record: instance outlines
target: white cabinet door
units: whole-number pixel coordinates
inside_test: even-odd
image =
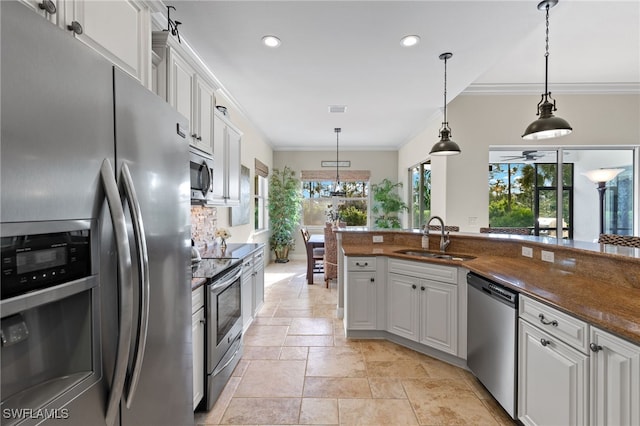
[[[65,5],[65,27],[84,43],[96,50],[126,72],[141,82],[145,86],[150,87],[150,39],[151,35],[149,10],[143,3],[133,0],[114,0],[106,1],[84,0],[66,0]]]
[[[193,97],[193,93],[195,74],[193,68],[179,55],[173,49],[169,49],[168,56],[168,75],[167,102],[171,105],[180,113],[189,120],[188,131],[190,143],[192,143],[194,133],[193,120],[194,122],[193,112],[194,104]]]
[[[588,423],[588,388],[589,360],[588,356],[526,322],[519,319],[518,413],[519,420],[526,425],[561,425],[565,426],[582,425]]]
[[[453,284],[448,284],[430,280],[420,280],[420,342],[445,352],[457,355],[457,341],[458,313],[457,306],[458,302],[457,285]]]
[[[377,304],[377,289],[376,276],[375,272],[356,272],[348,271],[347,296],[347,325],[348,329],[361,330],[376,330]]]
[[[192,315],[193,361],[193,405],[195,409],[203,397],[204,393],[204,379],[205,371],[204,360],[205,348],[204,344],[205,332],[205,320],[204,307],[202,307]]]
[[[254,255],[253,289],[253,312],[254,318],[258,313],[264,302],[264,261],[263,259],[264,255],[262,252]]]
[[[419,304],[418,291],[419,279],[398,274],[390,273],[388,277],[387,287],[388,291],[387,318],[387,331],[400,336],[416,341],[418,340],[419,316]]]
[[[232,206],[239,206],[240,196],[241,147],[241,134],[227,122],[226,118],[222,118],[220,111],[214,110],[214,129],[213,148],[214,168],[213,185],[212,194],[213,198],[212,203],[217,205]]]
[[[591,424],[606,426],[640,425],[640,347],[639,347],[592,326],[591,331],[591,391]]]
[[[24,4],[37,13],[42,16],[49,21],[55,24],[57,23],[61,12],[59,3],[62,3],[58,0],[19,0]]]
[[[208,153],[213,154],[213,110],[215,107],[215,97],[213,88],[197,75],[195,77],[195,94],[194,92],[195,101],[193,133],[194,134],[192,144],[198,148]]]

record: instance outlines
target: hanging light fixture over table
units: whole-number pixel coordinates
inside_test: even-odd
[[[447,73],[447,60],[452,57],[452,53],[446,52],[439,55],[439,59],[444,60],[445,69],[444,76],[444,120],[440,129],[439,134],[441,139],[432,148],[429,155],[440,156],[461,154],[461,150],[457,144],[450,139],[451,130],[448,124],[446,111],[447,105],[446,77]]]
[[[549,47],[549,9],[555,6],[559,0],[543,0],[537,5],[538,9],[546,11],[545,68],[545,91],[537,107],[537,115],[540,117],[529,125],[521,137],[526,140],[534,140],[545,139],[563,136],[571,133],[572,128],[567,121],[559,117],[554,116],[553,112],[557,110],[555,101],[548,90],[548,69]]]
[[[339,133],[341,132],[341,128],[335,128],[334,130],[336,134],[336,180],[334,190],[330,192],[330,196],[342,197],[346,196],[346,192],[342,188],[339,177]]]

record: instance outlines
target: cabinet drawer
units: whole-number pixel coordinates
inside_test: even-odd
[[[439,265],[425,262],[398,260],[400,259],[389,259],[388,266],[388,271],[394,273],[433,280],[448,283],[457,284],[457,274],[458,268],[454,267]]]
[[[197,289],[193,291],[192,292],[192,313],[195,313],[199,308],[204,307],[205,299],[205,290],[206,286],[202,286]]]
[[[580,350],[585,353],[588,353],[588,346],[589,328],[588,324],[582,321],[542,303],[520,294],[519,316],[540,328],[551,335]]]
[[[376,271],[376,257],[347,257],[347,267],[349,271]]]

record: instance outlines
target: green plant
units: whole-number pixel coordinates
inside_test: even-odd
[[[295,241],[295,233],[300,223],[302,196],[300,182],[296,177],[293,170],[286,166],[281,170],[276,168],[270,177],[269,184],[268,210],[269,214],[271,236],[270,237],[270,248],[276,252],[276,262],[287,262],[288,251],[294,247]]]
[[[385,177],[379,184],[372,185],[373,196],[374,204],[371,211],[375,215],[374,220],[374,227],[379,228],[401,228],[400,220],[397,214],[408,210],[407,204],[402,200],[397,192],[397,188],[402,188],[402,182],[394,183]]]

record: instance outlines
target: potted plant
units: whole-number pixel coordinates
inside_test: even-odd
[[[374,203],[372,210],[374,216],[374,227],[379,228],[400,228],[401,224],[397,214],[403,211],[408,211],[408,206],[402,200],[397,192],[397,188],[402,188],[402,182],[394,183],[385,177],[379,184],[372,185],[373,197]]]
[[[275,253],[277,263],[284,263],[288,262],[288,254],[295,244],[295,233],[299,225],[301,210],[302,196],[300,182],[296,177],[293,170],[286,166],[281,170],[276,168],[270,177],[269,184],[268,209],[269,215],[271,236],[270,237],[270,247]]]

